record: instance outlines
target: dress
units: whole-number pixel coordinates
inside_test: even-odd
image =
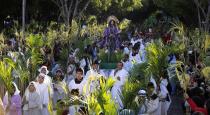
[[[23,105],[26,107],[23,107],[28,109],[24,110],[24,114],[22,115],[40,115],[41,113],[41,107],[40,109],[41,105],[40,95],[36,92],[32,92],[34,93],[29,93],[28,102],[28,104]]]

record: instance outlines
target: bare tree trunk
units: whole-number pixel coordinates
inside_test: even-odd
[[[198,18],[199,30],[201,30],[201,19],[200,10],[198,6],[197,7]]]
[[[84,0],[50,0],[57,5],[57,8],[58,6],[61,14],[60,15],[63,19],[64,22],[67,27],[67,28],[71,28],[72,22],[72,20],[76,17],[80,18],[80,17],[82,14],[87,8],[90,3],[91,0],[86,0],[82,1]],[[81,7],[80,5],[82,5],[84,1],[87,3],[83,4],[85,5]]]
[[[26,4],[26,0],[22,0],[22,26],[23,38],[22,39],[26,38],[25,37],[25,12]]]
[[[25,17],[26,19],[25,15],[26,11],[25,12],[26,8],[26,0],[22,0],[22,33],[23,31],[22,40],[20,35],[20,40],[19,38],[20,42],[19,40],[20,44],[19,42],[20,46],[20,47],[23,53],[25,52],[24,47],[25,33]]]
[[[205,24],[205,32],[207,32],[208,34],[209,30],[209,25],[210,11],[210,0],[208,0],[208,9],[205,19],[206,17]]]

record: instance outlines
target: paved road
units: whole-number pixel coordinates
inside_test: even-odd
[[[184,115],[184,114],[182,110],[182,105],[183,101],[181,96],[173,96],[171,97],[172,101],[172,102],[169,109],[168,114],[169,115]]]

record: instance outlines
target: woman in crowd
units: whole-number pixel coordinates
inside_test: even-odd
[[[56,76],[54,77],[53,90],[54,90],[53,93],[54,91],[53,96],[53,105],[55,109],[55,107],[57,102],[60,100],[64,99],[66,96],[67,95],[66,84],[67,83],[63,82],[64,77],[63,73],[61,69],[58,69],[56,72]]]
[[[3,103],[0,97],[0,115],[5,115],[5,112]]]
[[[42,73],[40,73],[38,77],[37,88],[40,93],[41,103],[41,114],[39,115],[49,115],[48,106],[50,99],[50,95],[48,94],[50,94],[49,90],[48,85],[44,83],[44,80],[46,75]]]
[[[20,91],[17,86],[14,82],[12,82],[12,86],[11,90],[12,89],[9,93],[9,95],[7,91],[6,93],[3,100],[4,107],[6,108],[6,114],[9,115],[22,115],[21,108],[21,103],[22,105],[21,100]]]
[[[41,115],[41,101],[40,94],[37,87],[36,83],[32,81],[32,82],[29,83],[29,85],[26,90],[23,98],[23,112],[24,114],[22,115]]]
[[[67,74],[65,80],[65,81],[68,85],[72,79],[73,80],[75,76],[76,72],[76,68],[75,57],[72,55],[70,55],[69,58],[67,70]]]

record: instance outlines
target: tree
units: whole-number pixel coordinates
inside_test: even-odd
[[[209,21],[210,15],[210,1],[208,0],[193,0],[196,6],[198,15],[198,21],[199,27],[201,30],[202,28],[204,32],[208,32],[209,31],[210,19]],[[203,24],[203,29],[202,27]]]
[[[195,22],[197,22],[196,18],[192,18],[197,16],[196,13],[195,5],[192,0],[153,0],[154,3],[158,8],[159,9],[163,11],[169,15],[174,16],[172,17],[176,17],[178,18],[186,24],[190,26],[197,26]]]
[[[111,8],[111,9],[115,7],[116,9],[117,7],[118,11],[133,11],[133,10],[141,7],[142,5],[141,0],[95,0],[91,2],[96,8],[100,8],[102,11],[106,11]]]
[[[145,0],[92,0],[90,5],[90,7],[88,7],[88,9],[89,12],[86,13],[93,15],[97,15],[97,17],[103,21],[109,16],[111,15],[115,15],[116,16],[120,19],[122,17],[124,18],[126,16],[130,14],[128,13],[134,12],[132,11],[138,10],[143,6],[141,2]],[[136,12],[135,14],[137,14]]]
[[[91,0],[52,0],[52,2],[54,2],[56,4],[60,11],[60,15],[62,18],[67,27],[71,26],[71,24],[72,20],[76,17],[80,17],[81,15],[86,9],[90,3]]]
[[[114,11],[116,15],[117,13],[122,14],[123,11],[134,11],[132,10],[142,7],[141,0],[52,0],[54,4],[55,3],[56,4],[60,11],[60,16],[61,16],[63,20],[66,25],[67,26],[71,26],[71,23],[74,18],[80,18],[86,9],[90,6],[95,10],[97,10],[101,15],[102,11],[103,13],[107,11],[107,12]]]

